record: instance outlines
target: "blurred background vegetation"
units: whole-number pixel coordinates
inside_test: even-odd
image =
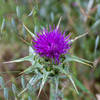
[[[28,55],[28,45],[31,41],[31,37],[29,33],[27,32],[23,26],[23,22],[33,33],[38,32],[44,27],[46,27],[49,25],[55,25],[57,24],[60,17],[62,16],[62,20],[60,26],[62,30],[66,31],[66,33],[72,32],[71,38],[75,38],[76,36],[81,35],[87,32],[89,34],[85,36],[72,43],[72,47],[71,52],[72,54],[88,60],[93,61],[96,66],[95,70],[83,65],[72,62],[71,65],[72,73],[76,76],[79,81],[77,82],[77,86],[79,90],[80,94],[81,95],[77,95],[67,80],[67,82],[63,80],[63,84],[64,90],[63,88],[65,99],[63,100],[100,100],[100,0],[0,0],[0,75],[4,78],[4,81],[7,87],[9,87],[9,99],[7,100],[13,100],[15,99],[12,92],[10,88],[14,87],[15,85],[13,84],[16,84],[16,88],[21,91],[22,86],[21,86],[19,73],[29,66],[30,64],[29,62],[6,64],[1,63],[7,61],[23,57],[27,55]],[[49,92],[49,87],[44,89],[44,90],[41,94],[39,99],[42,100],[48,100]],[[29,98],[27,93],[23,95],[21,100],[36,100],[36,96],[32,95],[33,99]],[[3,91],[2,87],[1,89],[0,87],[0,100],[4,100]]]

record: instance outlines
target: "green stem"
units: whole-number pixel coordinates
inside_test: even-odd
[[[50,100],[56,100],[56,94],[55,96],[56,91],[54,82],[52,80],[50,83]]]
[[[58,89],[59,81],[58,77],[55,77],[54,80],[53,79],[50,83],[50,100],[58,100]]]

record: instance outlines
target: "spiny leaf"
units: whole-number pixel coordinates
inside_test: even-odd
[[[3,63],[12,63],[25,61],[32,61],[34,57],[33,55],[29,55],[31,56],[26,56],[26,57],[15,60],[6,62]]]
[[[56,30],[58,30],[58,28],[59,28],[62,17],[62,15],[59,20],[57,25]]]
[[[23,23],[23,25],[28,32],[29,32],[31,36],[35,39],[37,37],[26,27]]]
[[[82,33],[84,34],[78,36],[71,40],[71,42],[73,42],[87,35],[88,33],[87,31],[86,33]]]
[[[45,83],[47,80],[49,74],[50,73],[46,72],[43,74],[43,78],[42,81],[38,95],[38,98],[40,94],[42,89],[43,88]]]
[[[32,77],[29,81],[26,87],[26,88],[23,89],[18,95],[18,97],[24,93],[26,90],[27,92],[28,87],[29,89],[31,84],[31,87],[33,85],[40,79],[42,78],[42,75],[38,74],[38,75]]]
[[[29,47],[29,55],[31,55],[35,56],[36,54],[36,53],[32,47],[30,45]],[[30,62],[32,63],[33,66],[35,62],[35,61]]]
[[[40,74],[37,75],[32,77],[27,85],[30,84],[30,85],[34,85],[36,81],[37,81],[42,78],[42,75]]]
[[[73,86],[75,89],[77,93],[78,94],[79,94],[78,90],[74,82],[70,73],[69,74],[69,70],[64,69],[61,67],[60,66],[60,71],[68,77],[73,85]]]
[[[29,67],[20,73],[21,74],[28,74],[32,72],[34,71],[32,70],[36,69],[32,66],[29,66]]]
[[[40,68],[40,69],[44,67],[40,64],[38,63],[33,62],[35,63],[31,66],[30,66],[19,74],[28,74],[34,72],[36,68]]]
[[[71,75],[68,75],[68,76],[70,80],[73,85],[73,86],[75,89],[77,93],[78,94],[79,94],[78,90],[74,82],[74,80],[73,80]]]
[[[66,59],[65,62],[73,61],[84,64],[93,68],[94,68],[93,62],[91,62],[87,60],[74,56],[70,55],[66,55]]]
[[[42,75],[40,74],[37,75],[32,77],[27,85],[27,87],[30,91],[34,91],[35,89],[34,90],[33,86],[36,82],[42,78]]]
[[[89,93],[89,90],[87,89],[86,88],[76,77],[73,77],[77,86],[83,91],[87,93]]]

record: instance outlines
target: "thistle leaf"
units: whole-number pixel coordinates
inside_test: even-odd
[[[36,69],[32,66],[29,66],[29,67],[20,73],[21,74],[28,74],[32,72],[34,71],[32,70]]]
[[[69,78],[72,84],[75,89],[75,90],[77,93],[78,94],[79,94],[78,90],[74,82],[74,80],[73,80],[71,75],[68,75]]]
[[[28,32],[29,32],[31,36],[35,39],[37,37],[26,27],[23,23],[23,25]]]
[[[6,62],[3,63],[12,63],[25,61],[30,61],[31,63],[32,59],[33,61],[34,55],[29,55],[31,56],[26,56],[26,57],[15,60]]]
[[[30,66],[19,74],[28,74],[34,72],[36,68],[40,68],[40,69],[44,67],[40,64],[39,63],[35,63],[35,60],[34,63],[32,66]]]
[[[87,89],[86,88],[76,77],[73,77],[76,84],[81,90],[87,93],[89,93],[89,90]]]
[[[26,88],[23,89],[18,95],[18,97],[24,93],[26,91],[27,91],[28,88],[30,91],[30,84],[32,86],[33,85],[40,79],[42,78],[42,75],[38,74],[38,75],[32,77],[29,81],[26,87]]]
[[[42,78],[42,75],[40,74],[37,75],[32,77],[27,85],[30,84],[30,85],[34,85],[36,81],[37,81]]]
[[[73,79],[72,78],[71,74],[70,74],[69,70],[64,69],[61,67],[60,66],[60,71],[67,76],[70,80],[72,84],[75,89],[75,90],[77,93],[78,94],[79,94],[78,90],[75,84]]]
[[[43,75],[43,77],[42,81],[38,95],[38,98],[40,94],[42,89],[43,89],[45,83],[46,83],[49,73],[47,72],[46,71]]]
[[[84,64],[91,67],[92,68],[94,68],[93,62],[91,62],[87,60],[74,56],[70,55],[66,55],[66,59],[65,62],[75,61],[76,62]]]
[[[60,29],[59,28],[62,17],[63,16],[61,16],[56,27],[56,30]]]

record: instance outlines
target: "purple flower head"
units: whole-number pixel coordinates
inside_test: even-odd
[[[70,38],[70,34],[67,36],[65,36],[65,31],[62,35],[62,31],[61,33],[60,29],[54,28],[55,29],[51,29],[51,25],[49,29],[50,30],[45,29],[42,31],[38,33],[37,32],[37,36],[36,39],[33,39],[33,48],[35,49],[36,53],[40,54],[40,56],[41,56],[53,59],[58,62],[59,62],[60,56],[63,54],[68,53],[68,51],[70,48],[70,43],[69,43],[70,41],[69,36]]]

